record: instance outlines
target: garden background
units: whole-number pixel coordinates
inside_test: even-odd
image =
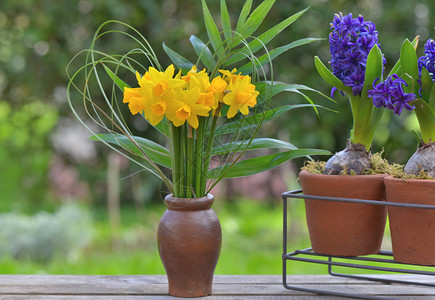
[[[162,186],[157,180],[116,154],[88,139],[89,134],[72,115],[67,103],[66,94],[67,77],[65,69],[71,58],[79,51],[88,47],[95,31],[102,22],[111,19],[127,22],[148,38],[163,66],[171,63],[162,48],[162,42],[191,59],[193,52],[189,40],[191,33],[207,41],[199,0],[144,0],[140,1],[90,0],[53,1],[49,0],[1,0],[0,8],[0,273],[95,274],[163,274],[164,270],[157,253],[155,233],[158,221],[165,208],[162,201]],[[298,188],[297,171],[304,159],[297,159],[269,172],[241,179],[223,181],[215,192],[217,198],[214,206],[223,226],[223,247],[216,274],[281,274],[282,210],[280,194],[287,190]],[[400,46],[404,39],[420,35],[423,43],[430,36],[435,37],[435,9],[430,0],[366,1],[278,0],[259,31],[309,6],[309,10],[295,23],[271,43],[276,47],[307,36],[327,38],[333,14],[338,12],[360,14],[376,24],[382,49],[387,61],[387,72],[398,58]],[[347,100],[336,93],[336,104],[314,94],[309,94],[316,103],[330,109],[320,109],[318,117],[310,107],[291,111],[262,128],[259,135],[288,141],[301,148],[319,148],[335,152],[344,148],[351,125],[351,115]],[[275,80],[303,84],[329,94],[330,88],[315,71],[313,57],[318,54],[323,61],[329,61],[329,47],[326,39],[288,51],[277,58],[275,64]],[[415,150],[417,142],[411,130],[418,128],[413,114],[406,111],[399,118],[386,111],[374,141],[373,152],[384,150],[391,162],[404,163]],[[290,204],[290,248],[309,247],[304,220],[303,203],[295,201]],[[152,138],[154,133],[142,119],[132,117],[129,122],[136,134]],[[286,94],[272,99],[272,105],[305,103],[305,99],[295,94]],[[244,1],[234,0],[227,3],[232,19],[236,20]],[[105,40],[106,52],[128,49],[128,45],[117,43],[116,39]],[[290,273],[318,273],[324,269],[295,265]],[[218,21],[219,1],[208,1],[209,8]],[[254,8],[261,1],[254,1]]]

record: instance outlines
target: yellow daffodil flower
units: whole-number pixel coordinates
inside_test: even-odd
[[[124,92],[123,103],[128,103],[129,108],[132,114],[134,115],[141,112],[145,109],[145,105],[142,98],[140,88],[130,88],[124,87]]]
[[[223,102],[224,93],[227,88],[227,82],[220,77],[217,77],[213,79],[208,89],[208,92],[210,92],[214,94],[216,102]],[[216,108],[214,107],[213,107],[211,108]]]
[[[178,78],[173,78],[174,76],[175,69],[173,65],[170,65],[163,73],[152,67],[149,68],[149,69],[141,79],[137,72],[137,76],[140,87],[151,87],[155,96],[159,97],[163,95],[169,88],[179,88],[184,86],[185,82]]]
[[[249,114],[249,107],[253,107],[257,104],[256,97],[258,96],[259,92],[255,90],[255,86],[251,82],[251,78],[248,76],[243,76],[237,80],[229,83],[228,89],[230,92],[225,95],[223,99],[224,103],[230,106],[227,114],[227,118],[231,118],[235,116],[239,110],[244,115]]]
[[[168,107],[166,115],[171,122],[177,127],[181,126],[187,121],[192,128],[197,129],[199,124],[198,116],[208,116],[211,109],[209,106],[203,104],[197,103],[200,96],[200,89],[197,87],[191,90],[181,90],[181,89],[176,92],[177,96],[177,100],[172,101],[171,106]]]

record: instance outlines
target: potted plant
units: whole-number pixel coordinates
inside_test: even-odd
[[[413,43],[406,39],[402,45],[400,53],[400,59],[393,70],[395,73],[388,77],[384,81],[374,85],[370,93],[376,106],[390,108],[399,116],[403,108],[414,111],[418,120],[420,129],[419,146],[404,167],[404,172],[396,172],[392,175],[385,178],[387,201],[403,203],[435,205],[435,89],[435,42],[430,38],[425,45],[424,55],[417,60],[416,50],[418,43],[418,36]],[[431,210],[426,210],[411,208],[389,207],[388,210],[394,258],[398,261],[407,263],[429,265],[435,265],[435,240],[431,237],[435,229],[435,212]]]
[[[167,188],[168,194],[165,198],[167,209],[159,224],[157,237],[160,256],[168,276],[169,292],[173,296],[190,297],[204,296],[211,293],[213,274],[219,255],[221,243],[221,230],[218,218],[212,209],[213,197],[209,192],[223,178],[246,176],[272,168],[290,159],[303,156],[329,153],[322,150],[296,148],[292,144],[269,138],[255,138],[262,123],[273,119],[283,113],[298,107],[313,107],[311,100],[303,91],[314,90],[304,86],[273,81],[273,69],[272,60],[285,51],[300,45],[307,44],[318,39],[310,38],[298,40],[273,50],[267,50],[266,45],[270,40],[300,17],[305,11],[298,12],[256,37],[252,36],[271,8],[274,1],[264,1],[250,13],[252,1],[246,1],[238,19],[236,30],[232,30],[228,12],[225,1],[221,1],[221,19],[223,30],[219,31],[204,0],[202,4],[206,29],[210,41],[206,44],[193,35],[189,39],[198,58],[194,64],[163,43],[163,48],[174,64],[163,68],[147,39],[127,24],[115,21],[105,22],[96,32],[90,48],[78,54],[71,62],[70,66],[84,55],[85,61],[82,67],[71,73],[68,88],[69,101],[71,108],[82,124],[90,130],[94,137],[161,179]],[[168,143],[159,143],[144,137],[134,136],[125,121],[132,115],[141,115]],[[98,43],[114,35],[131,38],[137,45],[123,54],[108,54],[98,48]],[[311,103],[273,108],[269,106],[271,97],[283,91],[302,93]],[[275,148],[279,152],[246,159],[243,155],[247,151]],[[78,109],[71,94],[75,87],[83,99],[84,110]],[[90,118],[107,133],[98,132],[86,123]],[[212,165],[212,159],[218,163]]]
[[[374,106],[369,98],[368,92],[376,78],[381,77],[383,72],[384,59],[378,43],[378,33],[373,23],[365,20],[361,15],[354,19],[351,14],[345,15],[341,13],[334,16],[329,37],[331,57],[330,62],[332,73],[316,55],[315,64],[318,72],[324,80],[333,86],[331,94],[338,90],[348,97],[353,117],[353,125],[347,147],[333,156],[324,164],[313,168],[311,163],[300,172],[300,180],[304,195],[310,195],[375,200],[384,201],[384,193],[383,175],[374,173],[371,158],[370,149],[373,138],[382,115],[382,110]],[[351,256],[371,254],[380,251],[386,220],[386,209],[382,206],[315,200],[305,200],[307,222],[313,251],[328,255]]]

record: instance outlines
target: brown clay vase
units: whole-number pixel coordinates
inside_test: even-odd
[[[160,256],[168,277],[169,290],[169,294],[173,296],[184,297],[199,297],[211,294],[213,277],[214,272],[220,253],[222,237],[220,224],[217,216],[211,207],[214,200],[213,196],[209,194],[205,197],[199,198],[176,198],[171,195],[166,196],[165,201],[167,208],[161,219],[159,224],[157,237]]]
[[[306,217],[313,251],[322,254],[337,256],[353,256],[374,254],[380,251],[386,220],[386,210],[385,206],[317,200],[311,200],[305,199]],[[351,175],[347,176],[335,175],[313,174],[302,170],[299,175],[304,195],[309,195],[385,201],[385,192],[383,180],[384,175]]]
[[[396,261],[412,264],[427,265],[435,265],[435,210],[412,208],[392,207],[388,207],[389,219],[392,243],[393,256]],[[424,180],[420,179],[410,180],[406,180],[395,178],[389,176],[385,178],[386,196],[389,202],[435,205],[435,180]]]

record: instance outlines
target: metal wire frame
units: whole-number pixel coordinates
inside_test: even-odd
[[[413,265],[397,262],[393,260],[391,251],[382,251],[374,256],[342,257],[323,255],[313,252],[311,248],[295,251],[288,254],[287,250],[287,206],[288,198],[303,199],[356,203],[409,208],[426,209],[430,209],[434,210],[435,206],[431,205],[400,203],[358,199],[302,195],[302,189],[291,191],[282,194],[283,204],[283,253],[282,257],[283,263],[283,285],[286,289],[334,296],[361,299],[386,300],[391,298],[345,293],[333,291],[305,288],[289,285],[287,282],[287,260],[321,264],[327,265],[329,274],[333,276],[374,281],[391,284],[391,283],[408,284],[423,286],[435,287],[435,284],[421,282],[401,280],[393,280],[385,278],[333,272],[333,266],[349,268],[401,273],[408,274],[414,274],[431,276],[435,276],[435,271],[412,270]],[[368,265],[367,263],[383,263],[393,266],[384,267]],[[405,269],[397,266],[407,266],[412,269]],[[339,260],[341,261],[334,261],[334,259]]]

